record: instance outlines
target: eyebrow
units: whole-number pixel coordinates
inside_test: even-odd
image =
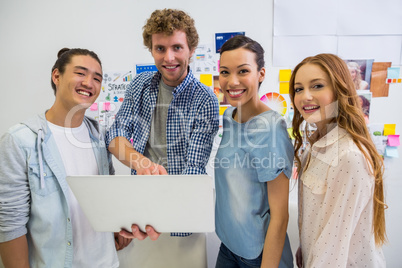
[[[81,66],[76,66],[73,68],[83,70],[88,72],[90,70],[88,68]],[[102,78],[103,77],[102,74],[101,74],[97,72],[95,72],[95,76],[96,75]]]
[[[311,79],[310,83],[313,83],[318,81],[325,80],[324,78],[317,78],[312,80]],[[294,84],[296,85],[297,84],[303,84],[300,82],[295,82]]]
[[[245,63],[246,64],[242,64],[238,66],[236,67],[239,68],[246,66],[251,66],[251,64]],[[224,66],[221,65],[220,68],[223,68],[228,69],[228,67]]]

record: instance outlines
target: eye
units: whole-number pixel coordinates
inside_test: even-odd
[[[220,75],[225,75],[229,73],[225,70],[221,70],[223,71],[220,71]]]
[[[163,47],[157,47],[154,49],[158,52],[160,52],[164,51],[164,48]]]
[[[249,73],[249,70],[245,69],[241,69],[239,72],[240,74],[244,74]]]
[[[101,83],[101,79],[97,78],[94,78],[94,80],[100,83]]]
[[[298,88],[294,88],[294,92],[297,93],[302,91],[304,89],[300,87],[296,87]]]
[[[320,84],[315,84],[317,85],[313,85],[312,88],[315,89],[320,89],[324,87],[324,85]]]
[[[85,74],[81,72],[76,72],[76,74],[80,76],[84,76]]]
[[[175,48],[173,49],[177,50],[177,51],[182,49],[182,47],[180,46],[175,46]]]

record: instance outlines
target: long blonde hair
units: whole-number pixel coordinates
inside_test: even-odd
[[[378,153],[372,141],[363,116],[354,84],[347,66],[345,62],[337,56],[332,54],[319,54],[315,56],[306,58],[296,66],[290,79],[290,97],[294,106],[294,99],[295,93],[294,88],[296,72],[305,64],[313,64],[319,66],[328,76],[334,90],[335,100],[338,100],[338,114],[335,120],[338,126],[346,130],[351,136],[354,142],[363,154],[370,165],[375,181],[373,206],[374,210],[373,221],[373,229],[376,245],[380,246],[387,242],[385,222],[385,210],[387,206],[384,202],[383,178],[384,168],[382,157]],[[298,153],[301,148],[303,143],[300,127],[304,120],[299,111],[295,109],[292,123],[295,140],[295,157],[298,164],[298,169],[300,172],[301,162]]]

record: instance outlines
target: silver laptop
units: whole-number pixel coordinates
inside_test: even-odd
[[[96,176],[68,176],[67,181],[71,189],[94,230],[102,232],[117,232],[123,229],[131,231],[131,224],[137,224],[143,232],[146,225],[151,225],[159,232],[214,232],[214,190],[212,178],[207,175],[158,175],[154,176],[142,175],[100,175]]]

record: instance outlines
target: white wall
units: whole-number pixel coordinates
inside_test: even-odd
[[[168,1],[158,0],[139,1],[131,0],[71,0],[67,1],[43,0],[0,0],[0,74],[2,103],[0,107],[1,120],[0,135],[4,133],[10,126],[34,114],[42,112],[51,106],[54,100],[53,93],[50,84],[50,71],[59,49],[63,47],[81,47],[93,50],[101,57],[104,70],[133,70],[135,63],[152,63],[152,57],[142,44],[142,26],[153,10],[167,7],[184,9],[195,19],[200,36],[201,43],[213,43],[215,32],[246,31],[247,35],[260,42],[266,51],[267,80],[262,84],[261,93],[278,90],[278,78],[279,68],[272,68],[273,0],[255,0],[251,1],[225,0],[216,1],[212,0],[198,1],[172,0]],[[399,215],[402,205],[400,194],[402,187],[400,177],[402,166],[399,159],[386,160],[387,171],[386,182],[387,200],[390,207],[387,212],[389,243],[384,249],[389,267],[400,267],[402,257],[398,250],[402,247],[402,232],[398,227],[402,219]],[[401,112],[399,101],[402,97],[402,85],[390,85],[390,98],[377,98],[372,101],[371,122],[397,123],[397,133],[402,134],[402,119],[395,111]],[[216,251],[216,240],[210,246],[212,254]],[[125,168],[119,167],[120,172],[126,172]],[[399,147],[399,154],[402,155],[402,151]]]

